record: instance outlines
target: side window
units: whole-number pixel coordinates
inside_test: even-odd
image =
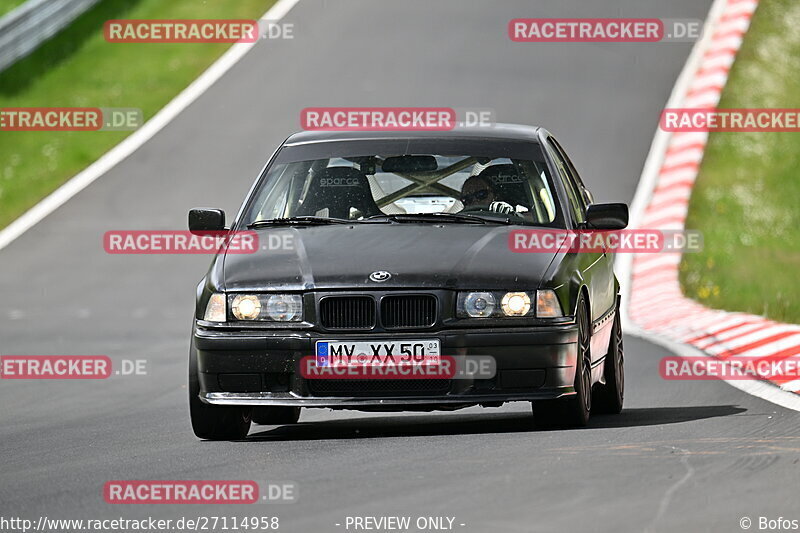
[[[591,194],[585,186],[566,152],[556,139],[550,136],[550,140],[558,152],[562,159],[566,164],[568,173],[572,178],[574,184],[579,193],[579,197],[586,208],[591,204]]]
[[[582,197],[567,169],[567,165],[559,152],[552,143],[552,139],[548,139],[548,149],[551,154],[558,169],[558,172],[567,193],[574,219],[579,223],[585,222],[585,206]]]

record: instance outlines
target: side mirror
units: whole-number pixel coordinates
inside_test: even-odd
[[[624,229],[628,224],[629,213],[627,204],[621,203],[607,203],[605,204],[593,204],[588,207],[586,215],[588,225],[594,229],[603,230],[615,230]]]
[[[223,210],[215,209],[196,208],[189,211],[188,220],[189,232],[213,231],[221,231],[225,229],[225,214]]]

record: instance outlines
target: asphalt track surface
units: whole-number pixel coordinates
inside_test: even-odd
[[[346,515],[455,516],[456,531],[740,531],[739,517],[776,517],[800,518],[796,492],[800,461],[800,424],[796,413],[747,395],[722,382],[662,381],[657,366],[666,349],[635,338],[626,337],[627,387],[626,409],[620,416],[595,416],[586,430],[534,431],[527,404],[435,414],[369,414],[347,411],[305,410],[297,426],[254,426],[246,442],[201,442],[190,431],[186,395],[186,363],[195,286],[210,260],[204,256],[111,256],[103,253],[102,234],[109,229],[182,229],[191,206],[219,206],[233,214],[265,159],[287,134],[298,129],[300,109],[309,106],[437,106],[494,108],[499,121],[542,124],[560,137],[598,201],[631,201],[663,105],[690,50],[690,44],[526,44],[509,42],[505,24],[514,17],[621,17],[705,18],[710,1],[678,0],[499,2],[337,0],[325,2],[302,0],[284,20],[295,23],[295,40],[263,41],[197,101],[142,148],[0,253],[0,354],[108,354],[113,360],[146,359],[149,374],[96,381],[3,381],[0,386],[0,516],[79,518],[214,516],[279,516],[283,532],[342,531]],[[110,479],[216,479],[289,480],[298,483],[300,497],[295,504],[246,506],[108,505],[102,498],[102,485]]]

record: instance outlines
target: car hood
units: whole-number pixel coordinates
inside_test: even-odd
[[[222,264],[224,289],[232,291],[341,289],[368,289],[416,288],[530,290],[538,287],[544,274],[554,257],[553,253],[514,253],[509,248],[509,233],[520,226],[441,224],[362,224],[258,229],[258,250],[253,253],[227,253]],[[384,282],[370,281],[370,273],[387,270],[392,276]]]

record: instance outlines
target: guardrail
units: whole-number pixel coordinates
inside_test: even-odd
[[[72,21],[100,0],[27,0],[26,2],[4,16],[0,20],[0,71],[5,69],[16,61],[32,52],[44,41],[53,36]]]

